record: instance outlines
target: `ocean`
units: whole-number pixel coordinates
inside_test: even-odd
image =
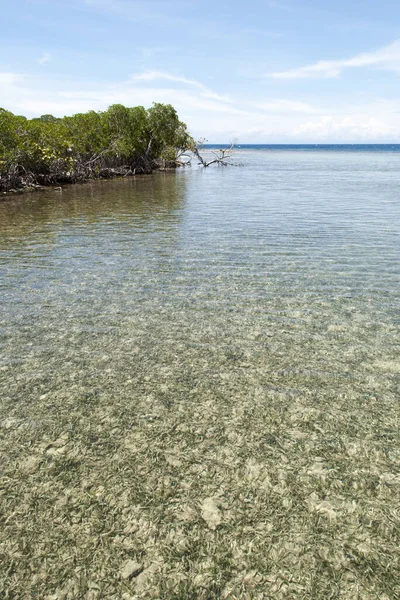
[[[15,597],[29,586],[40,598],[54,592],[55,572],[65,585],[82,569],[82,595],[87,581],[97,581],[104,595],[134,594],[135,580],[125,582],[117,573],[126,559],[135,560],[150,578],[148,598],[219,598],[228,587],[239,597],[310,598],[356,598],[398,598],[399,551],[395,524],[398,514],[400,327],[400,145],[352,145],[262,146],[240,145],[233,157],[240,166],[200,168],[196,166],[127,179],[90,183],[13,198],[0,203],[0,432],[3,496],[9,518],[0,533],[7,557],[26,556],[15,564]],[[31,572],[42,573],[34,582]]]

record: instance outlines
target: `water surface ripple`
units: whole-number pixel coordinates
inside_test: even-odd
[[[358,517],[378,511],[383,524],[393,505],[394,487],[365,493],[368,480],[398,477],[398,394],[399,376],[400,152],[259,150],[239,150],[240,168],[189,169],[132,179],[94,183],[16,198],[0,203],[0,432],[10,480],[23,491],[29,482],[17,473],[31,452],[44,460],[37,474],[55,484],[42,494],[61,494],[65,486],[78,489],[84,477],[103,483],[99,494],[131,494],[131,506],[140,506],[169,536],[164,474],[175,480],[175,502],[196,505],[205,496],[218,497],[224,510],[236,524],[230,539],[246,545],[246,532],[258,523],[269,521],[272,528],[257,532],[260,549],[268,560],[274,528],[294,534],[296,518],[303,526],[304,573],[315,571],[315,562],[308,563],[310,514],[323,513],[318,501],[330,501],[337,522],[337,538],[323,538],[335,557],[346,538],[365,526],[365,535],[375,535],[376,561],[395,566],[396,544],[389,527],[373,530]],[[64,434],[70,437],[70,454],[80,465],[68,481],[60,483],[49,466],[54,456],[46,456],[46,444]],[[353,565],[363,597],[373,589],[392,597],[392,589],[382,587],[382,571],[368,576]],[[253,509],[243,499],[264,493],[261,480],[250,478],[249,464],[256,473],[269,472],[271,497]],[[287,576],[294,565],[278,561],[253,567],[249,553],[242,568]],[[217,560],[223,540],[208,537],[196,539]],[[141,474],[133,492],[122,474],[134,464]],[[185,453],[160,471],[161,457],[171,449]],[[134,552],[153,561],[145,539],[139,537]],[[36,530],[40,539],[57,535],[57,525],[51,535],[44,529],[46,509]],[[293,485],[290,502],[277,510],[275,500]],[[161,536],[154,546],[175,568],[181,559],[167,557]],[[307,470],[316,460],[324,464],[325,479]],[[110,565],[123,560],[125,549],[113,549]],[[288,597],[300,597],[309,584],[289,589]],[[309,592],[312,598],[327,597],[323,588]],[[355,589],[350,579],[344,584],[350,598]],[[116,520],[126,515],[115,500]],[[355,502],[353,513],[340,502]],[[18,580],[29,582],[28,570]],[[39,581],[37,591],[50,591]],[[82,455],[73,455],[78,444]]]

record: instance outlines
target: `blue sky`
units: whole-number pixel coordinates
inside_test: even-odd
[[[250,0],[246,2],[234,0],[46,0],[1,0],[2,28],[0,40],[0,105],[18,114],[29,116],[51,113],[60,116],[93,109],[101,110],[114,103],[150,106],[153,101],[173,103],[195,137],[205,137],[211,142],[237,140],[241,143],[269,143],[400,142],[400,2],[393,0]]]

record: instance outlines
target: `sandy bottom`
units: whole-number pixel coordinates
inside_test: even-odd
[[[23,341],[30,352],[3,363],[0,373],[4,387],[0,421],[1,467],[1,597],[7,599],[204,599],[334,598],[391,600],[400,597],[399,532],[400,504],[398,378],[399,365],[394,326],[374,319],[367,306],[348,301],[315,304],[311,313],[301,301],[294,301],[262,315],[250,309],[230,312],[214,310],[196,319],[190,307],[137,310],[128,316],[111,311],[83,329],[61,312],[52,324],[35,325],[35,340],[30,339],[30,323],[26,323],[25,338],[7,339],[11,356],[20,356]]]

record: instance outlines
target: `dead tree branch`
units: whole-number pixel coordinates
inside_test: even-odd
[[[235,143],[231,142],[229,146],[216,150],[211,150],[211,153],[215,156],[211,160],[207,160],[199,153],[204,146],[206,140],[201,140],[195,144],[192,149],[193,153],[199,161],[198,165],[202,165],[205,169],[206,168],[214,164],[225,166],[241,166],[240,164],[232,161],[232,156],[234,152],[235,148]]]

